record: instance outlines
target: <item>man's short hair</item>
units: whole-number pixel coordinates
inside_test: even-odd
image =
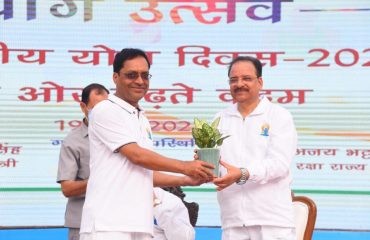
[[[87,86],[82,90],[81,101],[87,105],[88,104],[91,91],[96,90],[98,94],[102,94],[103,92],[104,91],[109,94],[109,90],[102,85],[97,83],[92,83]]]
[[[140,56],[145,58],[145,59],[148,64],[148,68],[150,68],[150,63],[148,58],[146,54],[143,50],[134,48],[125,48],[120,51],[122,52],[117,53],[115,56],[113,64],[113,70],[115,73],[119,73],[120,69],[123,68],[125,61],[134,59],[135,58]]]
[[[251,62],[254,66],[256,70],[256,73],[257,77],[261,77],[262,75],[262,65],[260,61],[256,58],[249,56],[240,56],[234,59],[233,59],[229,66],[228,71],[228,77],[230,74],[230,72],[233,65],[238,62],[244,61]]]

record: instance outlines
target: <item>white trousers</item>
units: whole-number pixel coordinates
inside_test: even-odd
[[[222,235],[222,240],[296,240],[295,228],[280,227],[268,226],[249,226],[245,227],[236,227],[230,228],[223,230]]]
[[[80,236],[80,240],[152,240],[152,236],[150,234],[146,233],[142,233],[134,232],[135,233],[127,232],[107,232],[99,231],[101,232],[81,233]]]

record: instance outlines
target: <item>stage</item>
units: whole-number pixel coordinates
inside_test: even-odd
[[[49,240],[51,239],[56,240],[63,240],[67,239],[67,234],[68,230],[65,228],[37,228],[33,229],[0,229],[0,240]],[[313,240],[366,240],[370,239],[370,232],[366,231],[339,231],[335,230],[331,231],[327,230],[315,230],[313,237]],[[196,227],[196,240],[221,240],[221,229],[218,227]]]

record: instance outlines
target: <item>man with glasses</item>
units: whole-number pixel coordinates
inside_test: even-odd
[[[290,184],[292,179],[290,171],[291,162],[296,153],[297,135],[291,114],[285,109],[272,103],[265,97],[260,97],[260,91],[263,87],[262,72],[262,63],[257,59],[252,57],[244,56],[233,60],[228,69],[230,92],[235,104],[217,114],[214,118],[221,117],[219,128],[220,132],[230,136],[221,147],[220,177],[213,181],[217,186],[223,232],[222,240],[275,240],[279,239],[288,240],[296,240],[293,218],[293,213]]]
[[[213,180],[211,169],[215,166],[201,161],[182,161],[165,157],[152,151],[153,144],[151,128],[148,120],[145,116],[143,109],[139,106],[139,102],[145,95],[149,88],[150,72],[149,74],[150,63],[146,54],[141,49],[123,49],[120,53],[116,54],[113,65],[113,80],[116,86],[116,93],[96,106],[92,112],[89,127],[90,149],[90,175],[87,187],[85,203],[83,209],[81,228],[81,240],[141,240],[152,239],[153,229],[153,186],[173,186],[196,185]],[[185,176],[166,175],[157,171],[166,171],[184,174]]]

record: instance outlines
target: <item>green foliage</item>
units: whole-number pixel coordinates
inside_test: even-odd
[[[209,125],[204,119],[200,120],[197,118],[194,119],[194,126],[192,129],[192,135],[195,141],[195,144],[200,148],[213,148],[217,146],[221,146],[224,140],[230,136],[224,136],[224,138],[217,128],[219,124],[220,120],[220,117],[219,117],[216,119]]]

